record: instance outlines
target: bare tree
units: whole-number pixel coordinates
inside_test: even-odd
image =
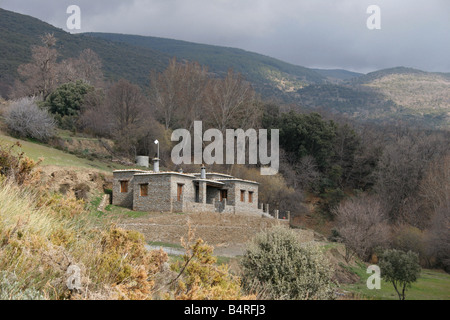
[[[136,145],[138,140],[144,133],[146,120],[149,116],[149,109],[147,100],[139,86],[133,84],[126,80],[121,79],[108,90],[105,100],[105,120],[108,121],[111,128],[111,132],[120,149],[128,153],[132,152],[136,152]]]
[[[254,127],[260,114],[255,97],[255,92],[249,83],[244,80],[241,74],[236,74],[230,69],[227,75],[224,79],[215,79],[210,81],[206,97],[206,113],[210,126],[219,129],[224,133],[226,129],[233,128],[247,128]]]
[[[207,69],[194,62],[179,63],[175,58],[170,61],[169,65],[165,71],[161,73],[152,72],[150,76],[150,87],[149,94],[151,104],[155,112],[157,119],[164,123],[166,129],[180,126],[189,130],[191,129],[195,120],[201,120],[203,115],[202,110],[205,90],[208,80]]]
[[[375,248],[386,245],[389,238],[389,230],[386,217],[383,211],[380,201],[372,197],[366,196],[362,196],[342,202],[335,211],[337,228],[339,235],[346,247],[346,261],[348,262],[355,253],[361,258],[367,260],[371,255]]]
[[[426,221],[427,217],[420,217],[421,214],[426,212],[420,210],[422,204],[417,202],[417,198],[420,198],[420,188],[421,182],[425,175],[429,164],[443,156],[448,148],[448,140],[438,134],[429,134],[418,132],[409,132],[394,139],[384,150],[379,162],[376,174],[377,182],[374,189],[379,194],[388,213],[391,222],[396,223],[404,223],[411,224],[417,227],[424,228],[416,222]]]
[[[429,253],[436,257],[439,267],[443,267],[448,273],[450,269],[450,201],[448,198],[446,202],[437,207],[431,221],[431,226],[428,232],[428,236],[429,240],[428,247]]]
[[[103,87],[103,80],[102,63],[100,59],[96,53],[90,49],[84,49],[80,54],[78,58],[70,58],[62,61],[57,65],[58,79],[59,83],[74,82],[78,80],[82,80],[96,87]]]
[[[421,182],[420,189],[421,198],[431,207],[436,210],[437,208],[441,207],[450,201],[450,154],[437,159],[430,164],[424,177]]]
[[[103,77],[102,66],[102,62],[98,55],[94,51],[90,49],[86,49],[81,52],[76,65],[79,75],[78,79],[81,79],[89,83],[94,86],[98,87],[102,86]]]
[[[54,48],[57,41],[53,34],[45,34],[41,39],[43,46],[34,46],[31,48],[32,54],[32,58],[31,62],[19,66],[18,71],[22,81],[16,81],[13,94],[17,98],[25,96],[38,96],[44,101],[55,88],[64,83],[82,80],[94,86],[103,87],[103,82],[102,64],[100,59],[97,54],[90,49],[87,49],[81,52],[78,58],[71,58],[58,62],[59,52]]]
[[[32,62],[19,66],[18,71],[19,74],[24,80],[20,90],[24,90],[23,94],[28,95],[36,95],[41,97],[44,101],[50,93],[57,85],[58,65],[57,60],[58,54],[57,50],[53,48],[56,42],[56,40],[53,34],[46,34],[40,38],[44,45],[42,46],[36,46],[32,47]]]

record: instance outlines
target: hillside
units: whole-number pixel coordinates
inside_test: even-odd
[[[363,86],[371,88],[375,91],[384,95],[387,99],[391,100],[396,104],[403,107],[411,116],[422,117],[436,123],[448,126],[450,122],[450,79],[440,74],[420,72],[414,72],[412,73],[398,73],[386,74],[373,79],[364,83]]]
[[[107,80],[116,80],[122,77],[144,86],[148,81],[148,76],[151,69],[161,71],[167,66],[170,57],[166,54],[145,48],[136,48],[130,45],[113,42],[80,34],[71,34],[35,18],[5,10],[0,8],[0,95],[6,96],[9,88],[17,76],[17,69],[19,65],[30,61],[31,57],[30,47],[34,45],[41,45],[40,37],[46,33],[53,33],[58,41],[56,45],[61,55],[60,59],[78,56],[82,50],[89,48],[96,52],[103,61],[103,71]]]
[[[325,77],[330,81],[335,82],[339,82],[356,78],[357,78],[364,75],[363,74],[346,70],[340,69],[312,69],[315,71]]]
[[[303,109],[312,110],[322,110],[336,114],[341,114],[354,119],[382,123],[396,122],[400,121],[422,127],[446,129],[450,128],[450,79],[446,73],[434,73],[403,67],[398,67],[378,71],[363,75],[333,84],[323,84],[307,86],[298,90],[291,95],[291,101],[297,101]]]
[[[124,43],[144,48],[148,48],[174,56],[181,60],[196,61],[203,65],[208,66],[210,72],[223,75],[231,68],[244,75],[246,79],[253,83],[260,89],[266,86],[275,87],[283,91],[287,91],[313,83],[324,83],[325,77],[311,69],[291,64],[263,55],[235,48],[208,45],[176,40],[145,36],[105,33],[88,33],[88,35],[98,38]]]
[[[306,111],[321,110],[325,112],[347,116],[355,120],[383,123],[400,121],[429,128],[449,128],[450,97],[450,73],[430,73],[410,68],[402,67],[380,70],[366,75],[339,69],[330,70],[312,69],[294,65],[263,55],[239,49],[201,44],[177,40],[131,35],[103,33],[70,34],[32,17],[0,9],[0,96],[6,97],[17,76],[17,67],[31,59],[30,46],[41,44],[39,37],[45,33],[53,33],[58,40],[57,44],[61,59],[77,56],[82,50],[89,48],[96,52],[103,61],[103,71],[107,80],[127,79],[144,87],[148,83],[150,70],[163,71],[168,64],[169,59],[175,56],[180,60],[196,61],[208,67],[210,72],[220,76],[224,74],[231,68],[240,73],[253,85],[257,92],[263,99],[293,106]]]

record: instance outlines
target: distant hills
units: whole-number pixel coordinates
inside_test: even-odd
[[[102,33],[71,34],[35,18],[5,10],[0,9],[0,95],[5,96],[17,77],[17,67],[31,59],[30,46],[40,44],[39,36],[45,33],[53,33],[58,40],[57,46],[62,59],[77,56],[82,50],[89,48],[96,52],[103,61],[103,70],[107,79],[112,80],[124,78],[145,87],[148,83],[150,70],[163,71],[172,57],[182,60],[196,61],[207,67],[209,71],[219,77],[223,75],[231,68],[244,76],[264,99],[295,106],[301,110],[321,110],[331,113],[341,114],[357,120],[380,122],[402,121],[432,128],[450,128],[450,73],[433,73],[402,67],[387,69],[365,74],[340,69],[328,70],[308,68],[291,64],[263,55],[235,48],[208,45],[177,40],[133,35]]]
[[[331,81],[335,81],[339,82],[339,80],[348,80],[352,79],[357,78],[363,75],[362,73],[359,73],[341,69],[332,69],[328,70],[322,69],[311,69],[323,76],[327,78],[327,80]]]
[[[291,64],[263,55],[235,48],[208,45],[176,40],[145,36],[104,33],[87,33],[86,35],[111,41],[123,43],[144,48],[149,48],[176,57],[180,60],[196,61],[205,66],[208,66],[210,72],[215,73],[220,76],[226,74],[230,67],[235,71],[240,73],[258,89],[265,96],[279,95],[272,89],[277,89],[281,91],[292,91],[307,85],[312,84],[325,83],[327,77],[311,69]]]

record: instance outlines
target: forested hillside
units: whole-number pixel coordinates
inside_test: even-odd
[[[278,87],[282,81],[289,82],[285,85],[298,88],[311,83],[321,83],[326,80],[323,76],[311,69],[287,63],[270,57],[236,48],[224,47],[194,43],[184,41],[144,36],[101,33],[87,33],[95,37],[128,44],[160,51],[183,60],[195,61],[203,65],[208,66],[210,72],[216,73],[220,75],[225,75],[230,67],[236,72],[241,73],[247,80],[255,84],[258,88],[262,89],[266,86]],[[286,86],[279,89],[286,90]]]
[[[99,33],[77,34],[72,35],[35,18],[0,9],[0,31],[2,35],[0,39],[0,95],[8,97],[11,93],[18,75],[18,66],[31,60],[30,46],[41,44],[40,37],[47,33],[53,33],[57,40],[58,60],[77,57],[82,51],[88,48],[98,55],[102,63],[102,71],[107,82],[114,81],[123,78],[144,88],[148,85],[150,72],[160,72],[167,67],[170,59],[175,57],[180,61],[197,62],[206,68],[207,72],[216,77],[224,77],[230,68],[242,75],[245,80],[250,82],[255,90],[262,98],[283,104],[288,104],[300,110],[313,110],[342,115],[360,121],[368,121],[380,123],[389,123],[401,121],[429,128],[449,128],[449,75],[445,73],[430,73],[409,68],[400,67],[377,71],[365,75],[345,70],[333,70],[311,69],[294,65],[266,56],[238,49],[193,43],[177,40],[131,35]]]
[[[116,80],[120,78],[125,78],[136,83],[143,85],[148,83],[148,76],[151,69],[161,71],[168,65],[169,55],[146,48],[136,48],[132,46],[95,38],[80,34],[70,34],[35,18],[5,10],[0,8],[0,95],[7,96],[15,80],[18,76],[17,69],[19,65],[31,61],[31,55],[30,46],[41,44],[40,36],[50,32],[55,36],[60,60],[78,56],[85,49],[91,49],[102,59],[103,71],[107,80]]]

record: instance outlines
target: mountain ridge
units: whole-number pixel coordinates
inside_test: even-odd
[[[33,17],[5,10],[0,8],[0,95],[6,98],[18,76],[17,67],[21,64],[29,62],[31,58],[31,46],[40,44],[39,37],[46,33],[53,33],[57,39],[57,48],[61,54],[61,59],[75,57],[83,50],[89,48],[98,54],[103,63],[103,71],[107,81],[114,81],[124,78],[145,88],[148,84],[150,71],[162,72],[172,58],[199,62],[218,76],[223,76],[231,67],[253,85],[256,91],[264,100],[294,106],[299,109],[308,111],[321,110],[332,113],[341,113],[353,119],[381,122],[404,120],[413,123],[420,123],[433,128],[449,128],[450,100],[450,73],[442,72],[429,72],[407,67],[394,67],[363,74],[342,69],[314,69],[295,65],[267,56],[237,48],[216,46],[171,39],[133,35],[106,33],[91,33],[71,34]]]

